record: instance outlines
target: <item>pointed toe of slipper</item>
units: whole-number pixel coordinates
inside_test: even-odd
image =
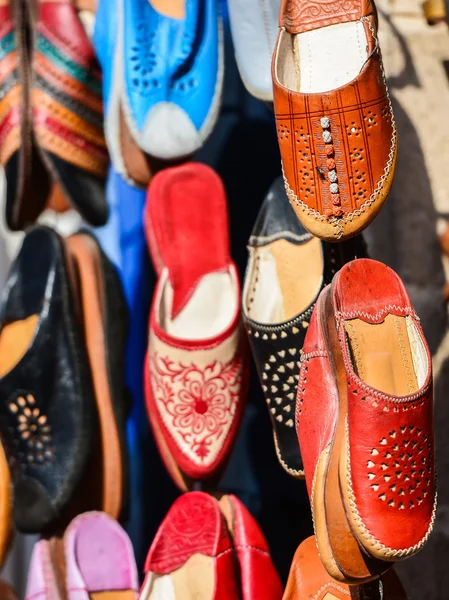
[[[21,532],[32,533],[38,533],[43,530],[57,518],[57,513],[45,489],[37,480],[24,477],[15,486],[15,497],[13,509],[13,515],[16,525]]]
[[[161,102],[154,107],[150,112],[147,118],[143,132],[139,137],[139,142],[142,148],[149,154],[157,158],[169,160],[192,154],[201,146],[201,140],[200,135],[191,119],[185,111],[174,103],[168,102]]]

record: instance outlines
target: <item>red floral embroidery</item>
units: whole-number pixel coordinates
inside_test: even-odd
[[[199,368],[196,364],[187,365],[176,363],[167,357],[161,357],[156,351],[150,359],[151,382],[156,403],[163,419],[170,432],[190,458],[198,462],[211,462],[216,456],[221,447],[232,424],[239,398],[242,370],[242,361],[237,355],[233,360],[227,363],[216,361],[204,368]]]

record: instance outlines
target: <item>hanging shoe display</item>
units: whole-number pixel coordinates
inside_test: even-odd
[[[400,72],[388,65],[394,97],[388,91],[380,46],[389,50],[388,34],[379,39],[375,0],[0,0],[0,181],[7,227],[19,234],[0,237],[0,274],[5,282],[0,300],[0,566],[6,565],[0,584],[0,599],[44,600],[407,600],[444,600],[423,590],[423,578],[445,595],[436,554],[445,555],[444,493],[437,515],[435,421],[433,389],[444,391],[448,352],[448,332],[440,331],[422,291],[429,277],[443,313],[444,266],[425,278],[416,249],[404,263],[403,228],[432,231],[416,238],[420,250],[439,259],[437,236],[446,213],[420,123],[412,123],[407,112],[409,98],[423,93],[436,49],[448,28],[427,26],[421,7],[409,14],[380,4],[380,15],[402,44],[403,23],[412,24],[414,47],[403,53]],[[392,101],[411,153],[422,155],[422,164],[401,159],[403,171],[380,221],[365,232],[370,251],[398,270],[370,258],[362,233],[377,217],[390,194],[397,162],[398,136]],[[403,219],[404,178],[410,178],[410,164],[429,189],[429,199],[411,198],[412,225]],[[435,36],[421,65],[420,40],[426,30]],[[394,564],[413,556],[417,576],[398,566],[396,573]],[[441,252],[449,255],[449,230],[440,238]],[[38,541],[18,534],[11,545],[13,531],[40,535]],[[246,258],[243,292],[240,284]]]
[[[238,274],[230,255],[226,196],[221,180],[213,170],[203,165],[193,163],[165,170],[154,178],[149,189],[144,220],[152,260],[159,277],[150,314],[148,353],[144,368],[147,411],[160,452],[169,471],[177,484],[184,489],[192,484],[193,480],[214,478],[223,470],[235,439],[246,399],[248,373],[247,346],[240,315],[240,287]]]
[[[352,237],[363,230],[375,217],[384,204],[392,184],[397,154],[397,132],[385,78],[377,33],[377,16],[372,0],[351,0],[330,9],[328,0],[283,0],[280,21],[281,26],[273,58],[274,101],[278,138],[287,193],[297,215],[306,229],[321,239],[334,242]]]
[[[332,279],[337,270],[346,262],[365,255],[365,250],[361,239],[340,247],[322,242],[307,232],[298,220],[288,201],[282,179],[278,178],[272,186],[263,204],[249,240],[250,255],[243,293],[243,313],[248,335],[272,422],[276,452],[280,463],[291,476],[304,478],[303,465],[295,428],[295,414],[296,392],[299,376],[300,354],[316,300],[320,292]]]
[[[311,503],[317,542],[323,564],[333,578],[353,584],[368,581],[388,568],[390,564],[417,553],[425,545],[433,528],[436,508],[436,492],[431,357],[417,317],[401,280],[391,269],[376,261],[362,259],[350,263],[335,275],[332,285],[323,290],[315,308],[303,348],[296,411],[298,436]]]

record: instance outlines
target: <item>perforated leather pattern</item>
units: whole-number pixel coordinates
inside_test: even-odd
[[[327,118],[330,122],[329,128],[335,153],[335,166],[344,219],[387,194],[386,179],[394,167],[394,158],[396,150],[396,131],[385,84],[380,55],[375,52],[357,79],[342,89],[321,94],[303,94],[289,90],[279,85],[275,77],[275,107],[278,137],[288,194],[293,204],[301,204],[319,219],[333,218],[331,193],[329,187],[329,171],[328,160],[327,145],[323,139],[322,119]]]
[[[132,84],[136,92],[143,96],[147,96],[151,93],[152,89],[159,88],[161,84],[157,78],[152,75],[157,65],[157,57],[154,46],[154,41],[156,36],[155,32],[150,29],[146,21],[142,20],[137,24],[135,42],[131,48],[130,59],[132,66]]]

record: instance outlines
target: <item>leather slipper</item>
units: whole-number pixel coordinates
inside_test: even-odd
[[[145,578],[141,591],[140,600],[184,600],[188,598],[199,600],[236,600],[240,598],[236,582],[235,555],[225,522],[216,499],[204,492],[190,492],[183,495],[175,501],[157,532],[148,554],[145,565]]]
[[[11,230],[21,230],[35,221],[44,208],[49,190],[48,177],[36,148],[32,130],[31,102],[30,97],[30,58],[26,40],[27,24],[27,12],[24,3],[19,0],[1,0],[0,6],[0,163],[4,166],[7,183],[5,213],[6,223]]]
[[[332,242],[349,238],[360,232],[373,220],[384,204],[392,184],[397,156],[397,132],[385,78],[377,33],[377,14],[372,0],[347,0],[330,10],[328,0],[283,0],[280,15],[280,30],[273,58],[272,71],[277,130],[287,194],[298,217],[306,228],[317,237]]]
[[[91,371],[99,424],[98,447],[94,452],[91,464],[91,476],[96,485],[90,485],[90,495],[94,487],[97,498],[92,500],[91,509],[96,508],[103,511],[118,520],[127,504],[128,480],[128,459],[126,443],[126,421],[128,409],[128,399],[125,388],[124,371],[128,313],[121,283],[115,268],[104,254],[94,236],[86,232],[82,232],[69,237],[66,242],[68,254],[73,259],[79,277],[85,340]]]
[[[257,522],[243,504],[235,495],[223,495],[219,501],[220,509],[226,520],[233,546],[239,565],[242,600],[281,600],[283,593],[281,581],[271,558],[267,542]]]
[[[144,218],[147,237],[154,265],[159,277],[150,316],[148,352],[145,364],[145,388],[147,411],[162,456],[170,473],[181,489],[187,489],[194,481],[216,478],[221,474],[234,443],[246,398],[249,371],[246,340],[241,323],[239,276],[230,255],[227,204],[223,185],[217,174],[207,166],[193,163],[164,170],[156,175],[150,185]]]
[[[79,515],[72,521],[61,539],[39,540],[34,547],[28,575],[25,600],[62,600],[66,598],[73,600],[136,600],[138,593],[138,578],[133,549],[129,537],[116,521],[104,513],[92,511]]]
[[[304,478],[303,464],[295,428],[296,387],[299,377],[300,353],[318,295],[342,265],[356,257],[367,256],[363,240],[358,238],[338,245],[322,242],[307,232],[297,218],[287,198],[282,178],[278,178],[271,187],[260,211],[249,240],[249,259],[243,293],[243,314],[253,354],[272,423],[275,448],[278,459],[283,468],[293,477]]]
[[[431,356],[420,325],[402,281],[391,269],[376,261],[361,259],[344,266],[319,297],[304,344],[298,389],[296,413],[298,437],[301,448],[319,552],[327,571],[337,580],[352,583],[363,583],[385,570],[390,564],[417,553],[427,541],[434,526],[436,503],[432,369]]]
[[[32,92],[33,124],[37,142],[43,159],[54,180],[60,185],[64,194],[87,222],[95,226],[104,225],[107,219],[107,206],[105,196],[105,182],[109,160],[103,132],[103,114],[101,73],[90,41],[80,20],[75,6],[72,1],[61,0],[52,2],[33,0],[29,12],[33,31]],[[70,38],[67,37],[66,31],[70,31]]]
[[[394,570],[390,569],[381,578],[361,586],[350,586],[333,580],[326,571],[322,563],[313,537],[308,537],[298,548],[293,559],[285,593],[282,600],[301,600],[308,598],[315,600],[367,600],[407,600],[406,594]]]
[[[79,303],[70,275],[71,264],[66,255],[63,241],[56,232],[46,227],[36,227],[27,234],[6,282],[0,306],[0,426],[5,450],[11,471],[14,490],[13,516],[18,529],[24,532],[37,533],[54,523],[70,500],[89,460],[96,421],[95,406],[89,362],[86,353],[81,326],[75,308]]]

